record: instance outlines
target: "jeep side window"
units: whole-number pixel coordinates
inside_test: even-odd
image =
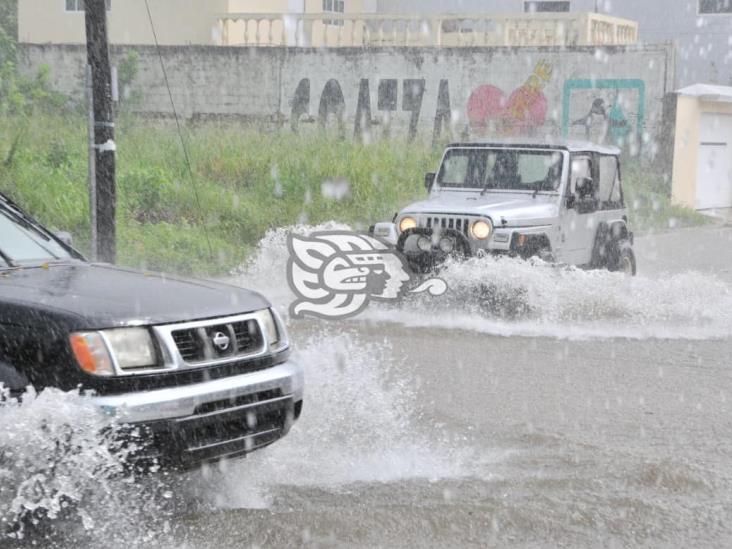
[[[592,178],[592,167],[591,158],[587,156],[576,156],[572,158],[571,164],[570,193],[572,195],[576,194],[578,181],[584,178]]]
[[[598,196],[601,209],[615,209],[621,206],[620,174],[618,168],[618,162],[616,156],[599,156],[598,162],[600,171],[599,176],[599,189]]]

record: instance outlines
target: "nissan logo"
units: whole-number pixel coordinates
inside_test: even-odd
[[[215,347],[220,351],[225,351],[229,349],[230,343],[230,337],[225,334],[221,332],[218,332],[213,335],[212,341]]]

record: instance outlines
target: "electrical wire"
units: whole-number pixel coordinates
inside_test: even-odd
[[[197,207],[200,214],[201,223],[205,239],[208,247],[210,260],[213,264],[214,258],[213,250],[203,216],[201,207],[196,179],[193,172],[189,154],[176,108],[163,58],[158,39],[148,0],[144,0],[152,33],[161,68],[171,105],[186,164],[190,179],[192,184]]]

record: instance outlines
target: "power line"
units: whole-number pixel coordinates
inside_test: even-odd
[[[156,49],[159,59],[162,72],[173,112],[176,125],[190,179],[193,186],[195,200],[199,212],[202,227],[209,252],[210,261],[213,262],[214,258],[213,250],[203,216],[203,211],[201,207],[197,184],[193,171],[187,146],[184,137],[178,114],[176,109],[163,58],[150,9],[148,0],[144,0],[151,28]]]

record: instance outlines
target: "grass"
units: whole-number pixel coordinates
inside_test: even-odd
[[[184,129],[194,178],[188,173],[179,138],[172,124],[122,117],[117,128],[118,262],[129,266],[191,274],[222,274],[240,264],[268,229],[303,222],[315,224],[335,219],[360,228],[392,217],[395,211],[423,195],[423,172],[434,170],[441,152],[419,143],[408,145],[400,141],[378,141],[367,146],[320,134],[297,136],[288,130],[266,131],[251,127],[209,124]],[[48,226],[71,232],[79,249],[89,249],[86,125],[81,115],[43,115],[28,117],[7,117],[0,119],[0,190],[10,195]],[[626,194],[636,230],[647,230],[677,224],[695,224],[703,221],[700,215],[671,205],[663,184],[638,168],[626,172]],[[337,200],[322,192],[322,184],[327,181],[346,182],[348,195]]]

